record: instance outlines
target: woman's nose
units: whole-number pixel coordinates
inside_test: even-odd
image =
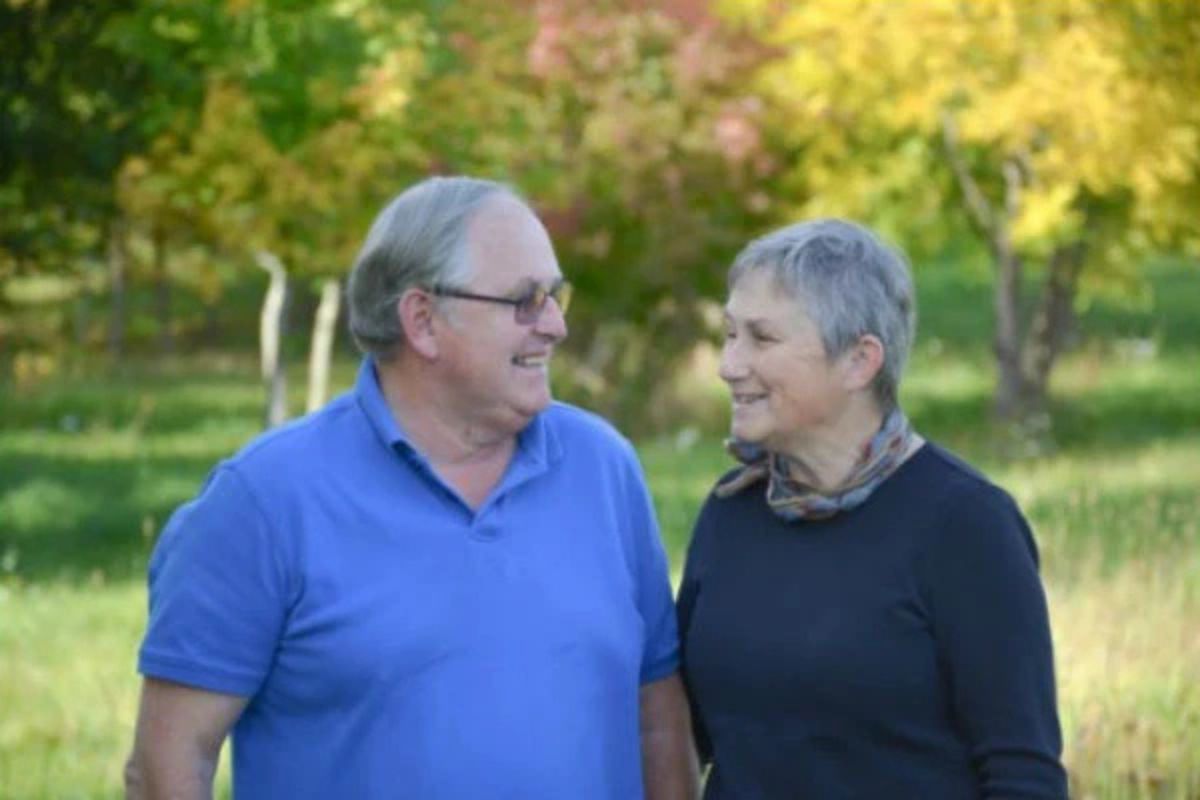
[[[745,370],[736,340],[727,339],[722,348],[718,371],[719,377],[726,382],[732,382],[744,376]]]

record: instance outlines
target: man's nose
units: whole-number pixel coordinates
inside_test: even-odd
[[[534,326],[536,332],[557,342],[566,338],[568,331],[564,313],[556,300],[551,296],[543,307]]]

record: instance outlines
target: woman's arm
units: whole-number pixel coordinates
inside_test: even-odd
[[[1046,599],[1038,572],[1037,552],[1029,527],[1013,500],[996,487],[980,482],[960,487],[947,507],[942,529],[936,532],[921,560],[921,582],[927,596],[945,688],[958,728],[966,739],[984,798],[1067,798],[1066,776],[1060,760],[1062,743],[1057,709],[1052,641]]]

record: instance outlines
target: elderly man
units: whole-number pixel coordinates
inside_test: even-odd
[[[234,795],[245,798],[669,798],[694,796],[696,779],[666,566],[648,493],[631,446],[604,422],[581,410],[551,401],[547,369],[554,348],[565,336],[570,286],[563,281],[548,235],[528,206],[502,185],[468,178],[432,178],[404,192],[379,215],[353,268],[349,288],[351,329],[366,356],[354,389],[321,411],[262,437],[216,468],[199,496],[175,512],[150,564],[150,619],[138,663],[145,680],[127,782],[131,797],[208,797],[221,743],[232,729]]]

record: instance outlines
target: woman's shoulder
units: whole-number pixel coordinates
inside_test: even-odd
[[[767,508],[765,501],[766,478],[734,488],[737,482],[744,477],[745,466],[736,465],[723,473],[710,488],[695,517],[692,540],[694,545],[714,537],[724,538],[730,536],[736,537],[745,528],[764,524],[763,510]]]
[[[945,448],[928,442],[922,452],[924,477],[931,491],[936,493],[937,522],[927,531],[926,545],[938,551],[961,555],[967,550],[992,553],[993,557],[1003,551],[1010,551],[1037,560],[1037,551],[1028,522],[1015,499],[1008,491],[991,480],[981,471]]]
[[[979,469],[938,443],[927,441],[913,459],[915,468],[913,479],[939,495],[938,500],[943,507],[963,504],[970,505],[975,503],[1007,505],[1016,505],[1012,497],[1006,490],[993,481]]]

